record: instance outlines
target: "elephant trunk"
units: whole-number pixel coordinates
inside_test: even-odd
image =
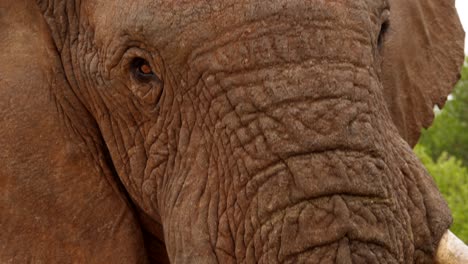
[[[200,126],[194,127],[186,153],[193,153],[191,165],[182,173],[184,189],[177,192],[177,199],[166,203],[176,205],[168,215],[172,222],[165,226],[166,237],[170,240],[179,238],[171,231],[180,230],[180,236],[190,236],[186,241],[196,238],[197,246],[207,242],[209,252],[194,250],[186,256],[174,259],[183,262],[197,255],[201,261],[208,263],[206,256],[214,253],[224,264],[243,259],[261,263],[300,263],[307,259],[326,259],[347,262],[365,258],[373,264],[385,259],[399,263],[412,258],[430,259],[438,231],[432,233],[428,221],[448,228],[445,207],[434,186],[429,185],[430,178],[392,126],[381,97],[376,75],[364,66],[358,66],[345,62],[316,61],[310,64],[306,61],[295,64],[281,65],[237,74],[225,73],[204,76],[207,89],[219,90],[218,94],[211,102],[211,113],[218,118],[214,130],[209,131]],[[422,212],[426,204],[436,209]]]
[[[301,263],[312,258],[347,263],[363,261],[377,263],[384,259],[391,263],[403,263],[407,260],[417,259],[423,262],[432,260],[436,244],[450,224],[449,211],[428,174],[398,133],[391,119],[383,97],[378,65],[372,39],[360,31],[359,21],[352,21],[357,25],[339,31],[325,26],[288,24],[277,26],[276,30],[242,28],[246,33],[224,43],[215,45],[204,52],[198,52],[190,61],[194,74],[190,92],[185,97],[190,107],[200,96],[206,103],[199,103],[201,109],[181,111],[200,124],[184,124],[179,137],[187,136],[190,140],[178,140],[180,156],[175,158],[186,161],[172,175],[170,185],[179,187],[169,193],[177,194],[160,201],[159,209],[171,205],[162,215],[169,254],[174,262],[194,260],[205,263],[234,263],[240,261],[266,263]],[[188,245],[195,245],[193,250],[188,250]]]
[[[371,129],[379,126],[370,113],[368,99],[360,98],[355,97],[340,95],[312,98],[302,97],[281,101],[256,112],[257,117],[248,128],[239,128],[236,133],[239,139],[238,145],[246,151],[237,157],[246,172],[233,182],[237,195],[232,204],[228,204],[233,216],[245,213],[245,217],[233,225],[239,227],[238,234],[246,238],[246,243],[237,245],[239,252],[245,251],[248,259],[255,259],[261,263],[299,263],[308,259],[321,259],[352,261],[356,256],[377,263],[380,258],[399,262],[413,252],[405,252],[403,248],[412,244],[406,235],[397,242],[396,237],[407,232],[408,227],[398,222],[402,219],[409,220],[397,210],[401,205],[395,196],[393,178],[399,177],[396,167],[387,165],[388,159],[384,157],[382,139]],[[331,89],[345,93],[346,89],[336,86]],[[355,86],[348,89],[363,89]],[[294,89],[289,85],[289,92]]]

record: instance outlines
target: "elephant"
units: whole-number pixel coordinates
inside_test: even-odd
[[[428,127],[434,118],[433,106],[442,106],[458,78],[463,59],[464,34],[452,0],[213,0],[209,1],[161,0],[1,0],[0,5],[0,189],[0,263],[440,263],[467,263],[466,246],[450,232],[451,212],[430,175],[412,151],[422,128]]]

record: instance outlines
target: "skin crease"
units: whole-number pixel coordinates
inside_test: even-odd
[[[0,34],[4,45],[16,49],[1,52],[0,81],[0,113],[5,117],[0,134],[1,157],[0,184],[2,191],[0,224],[6,231],[1,233],[0,262],[166,263],[251,263],[431,263],[440,238],[451,224],[450,212],[433,181],[411,150],[419,135],[420,128],[431,124],[433,104],[442,104],[457,78],[458,69],[463,60],[463,35],[451,1],[432,1],[424,5],[414,1],[347,0],[323,1],[276,0],[268,3],[258,0],[230,1],[123,1],[31,2],[18,0],[1,3],[5,15],[0,17]],[[148,65],[155,76],[144,80],[138,77],[138,70],[148,75]],[[145,67],[135,67],[135,58],[146,61]],[[390,25],[384,35],[380,28],[389,21]]]

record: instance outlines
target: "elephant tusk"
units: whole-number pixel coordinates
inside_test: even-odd
[[[443,236],[439,244],[436,254],[436,263],[443,264],[464,264],[468,263],[468,246],[466,245],[448,229]]]

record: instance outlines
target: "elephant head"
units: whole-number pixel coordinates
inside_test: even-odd
[[[463,33],[452,0],[273,0],[175,1],[152,0],[60,0],[51,1],[3,0],[0,4],[0,110],[1,117],[0,140],[1,233],[0,260],[9,263],[145,263],[149,261],[183,263],[365,263],[431,263],[446,256],[451,220],[450,211],[430,176],[412,152],[422,127],[427,127],[433,119],[433,105],[442,106],[457,78],[463,59]]]

